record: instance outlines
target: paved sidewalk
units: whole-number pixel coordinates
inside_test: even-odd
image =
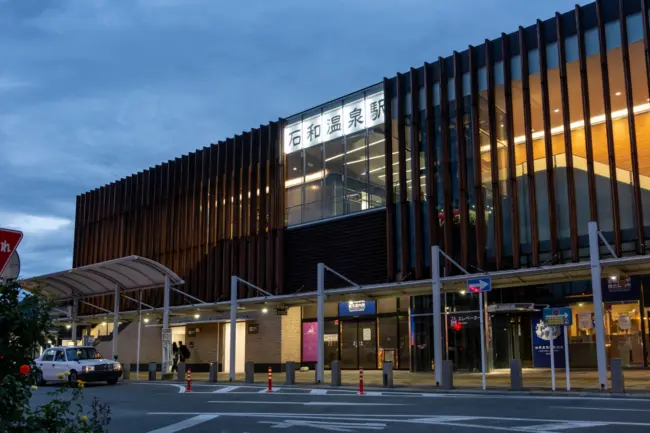
[[[434,372],[418,373],[396,370],[394,374],[394,388],[427,389],[435,389]],[[551,391],[551,371],[546,369],[523,369],[523,376],[524,389],[534,391]],[[630,369],[624,371],[625,385],[626,392],[641,393],[650,393],[650,370],[640,369]],[[597,372],[592,370],[577,370],[571,372],[571,387],[572,391],[592,392],[599,391]],[[481,390],[481,373],[454,373],[454,388],[465,390]],[[509,370],[498,370],[487,375],[486,381],[488,390],[505,391],[510,388],[510,379]],[[364,386],[369,387],[382,387],[382,372],[375,370],[364,370]],[[342,387],[357,387],[359,383],[359,375],[357,371],[342,371]],[[296,371],[296,385],[315,385],[315,372],[311,370],[307,372]],[[566,391],[565,374],[564,369],[556,369],[556,390],[561,391]],[[285,385],[285,373],[273,373],[273,386]],[[267,384],[267,373],[256,373],[255,378],[255,384]],[[192,373],[192,381],[208,381],[208,373]],[[221,383],[228,383],[229,375],[221,372],[217,380]],[[325,386],[331,385],[331,371],[325,370]],[[236,374],[236,382],[244,382],[244,374]],[[141,372],[140,379],[145,380],[147,375]],[[135,373],[131,372],[131,378],[135,380]]]

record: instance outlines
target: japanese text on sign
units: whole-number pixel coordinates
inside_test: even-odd
[[[307,118],[291,123],[284,128],[284,149],[287,154],[347,135],[384,123],[385,104],[383,91],[357,100]]]

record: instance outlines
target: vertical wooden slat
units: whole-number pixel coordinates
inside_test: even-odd
[[[549,225],[551,249],[551,263],[556,264],[559,258],[557,210],[555,188],[555,173],[553,163],[553,152],[549,100],[549,89],[546,50],[546,40],[542,21],[538,19],[537,24],[537,36],[538,56],[540,64],[540,77],[544,136],[547,185],[547,204],[549,219],[548,223]]]
[[[266,275],[266,287],[269,292],[274,292],[274,285],[275,277],[274,273],[275,267],[275,245],[274,240],[276,224],[276,210],[277,196],[285,191],[278,191],[276,180],[277,165],[275,164],[276,158],[276,153],[273,145],[279,129],[281,130],[282,122],[279,123],[271,122],[269,126],[269,133],[267,145],[269,162],[269,185],[270,189],[269,204],[269,227],[267,237],[267,251],[266,258],[267,262]]]
[[[77,194],[75,205],[75,225],[74,229],[73,252],[72,268],[78,267],[79,260],[80,244],[81,237],[80,233],[81,227],[81,196]]]
[[[596,5],[597,26],[599,35],[600,61],[602,79],[603,97],[605,116],[606,134],[610,181],[610,187],[612,202],[612,213],[614,236],[614,248],[617,255],[621,256],[621,249],[620,216],[618,187],[616,167],[615,150],[611,112],[611,100],[610,91],[609,72],[607,56],[607,48],[605,26],[601,1],[597,0]]]
[[[501,195],[499,177],[499,166],[496,119],[496,105],[494,67],[494,58],[491,40],[486,40],[484,45],[486,54],[486,64],[488,91],[488,129],[490,145],[491,177],[491,181],[494,229],[495,235],[495,251],[496,269],[502,269],[503,247],[503,224],[501,202]]]
[[[407,172],[406,159],[405,126],[405,87],[403,83],[403,74],[398,74],[396,80],[397,106],[397,125],[398,129],[397,134],[398,139],[399,195],[400,234],[401,242],[400,255],[401,280],[405,279],[409,275],[410,265],[410,242],[409,223],[410,221],[408,203],[406,170]]]
[[[223,263],[222,288],[224,291],[224,299],[230,299],[230,279],[232,272],[230,260],[231,250],[231,225],[233,205],[233,166],[234,158],[233,154],[235,147],[234,139],[226,139],[226,149],[227,149],[224,174],[225,180],[225,199],[226,207],[225,209],[223,247],[222,257]]]
[[[467,145],[465,137],[464,124],[464,114],[463,75],[462,60],[461,56],[458,52],[454,52],[453,56],[456,115],[455,121],[456,125],[459,191],[460,227],[460,242],[459,249],[461,266],[467,268],[469,259],[469,214],[467,184]]]
[[[576,201],[575,178],[573,160],[572,135],[571,126],[567,70],[567,66],[564,31],[562,21],[561,14],[557,13],[555,22],[556,26],[559,64],[560,84],[562,104],[562,112],[566,161],[568,208],[571,243],[571,254],[573,262],[579,262],[579,246]]]
[[[627,29],[627,24],[623,0],[619,0],[619,13],[624,76],[625,80],[625,91],[628,114],[627,118],[628,122],[633,183],[634,203],[635,208],[634,211],[636,234],[636,250],[637,254],[645,254],[644,228],[642,202],[640,184],[640,180],[636,130],[634,110],[633,92],[630,65]],[[642,15],[647,15],[647,10],[642,9]]]
[[[284,233],[285,193],[285,176],[281,173],[285,173],[285,161],[283,139],[282,129],[278,125],[278,131],[273,146],[276,156],[274,164],[278,166],[278,173],[280,173],[276,178],[277,182],[278,198],[279,205],[277,209],[277,217],[278,219],[275,255],[276,264],[275,269],[275,283],[276,285],[274,293],[279,294],[284,291]]]
[[[217,174],[218,165],[219,147],[213,143],[210,147],[210,161],[208,173],[209,182],[208,199],[207,205],[209,214],[208,221],[208,233],[209,235],[207,247],[206,267],[207,271],[206,279],[206,283],[208,295],[207,297],[209,301],[215,301],[217,297],[216,282],[216,258],[215,254],[217,237],[218,187],[218,172]]]
[[[239,275],[244,279],[248,280],[248,273],[246,259],[247,252],[248,220],[249,216],[248,212],[249,202],[249,178],[250,144],[250,133],[244,133],[241,138],[240,144],[241,152],[241,166],[240,170],[241,184],[241,208],[240,212],[241,216],[239,246],[238,256],[239,264]],[[254,292],[250,286],[243,286],[242,290],[247,297],[251,296]]]
[[[485,257],[485,238],[484,201],[482,187],[482,177],[481,154],[480,146],[479,101],[478,64],[476,49],[472,46],[469,46],[469,57],[471,97],[471,129],[473,148],[474,193],[476,216],[475,230],[476,236],[476,259],[477,267],[481,269],[484,267]]]
[[[451,177],[451,147],[449,125],[449,111],[448,80],[445,59],[439,56],[438,62],[440,82],[441,129],[441,144],[442,148],[441,157],[443,192],[443,208],[444,222],[443,226],[444,246],[443,250],[448,254],[452,254],[453,250],[453,222],[452,201],[451,188],[452,184]],[[445,269],[447,276],[453,270],[450,262],[446,259],[445,264]]]
[[[199,208],[200,214],[200,222],[199,255],[198,259],[199,273],[199,284],[201,299],[205,300],[209,299],[209,295],[211,291],[208,283],[207,270],[207,265],[209,246],[209,234],[208,219],[210,210],[209,197],[209,181],[211,158],[211,147],[204,147],[202,153],[201,176],[200,190],[201,194],[201,200]]]
[[[519,31],[520,57],[521,61],[522,87],[524,114],[524,120],[526,147],[526,155],[527,159],[526,163],[527,171],[526,176],[528,183],[529,207],[529,214],[531,230],[531,252],[532,256],[531,265],[535,267],[539,266],[539,232],[538,227],[536,189],[535,185],[534,152],[532,134],[532,123],[528,59],[528,50],[525,38],[525,30],[520,26]]]
[[[586,152],[590,211],[590,221],[598,221],[596,186],[595,170],[594,164],[592,138],[591,115],[588,80],[587,65],[587,60],[584,36],[584,30],[582,25],[581,12],[580,6],[575,6],[575,13],[580,73],[583,115]]]
[[[424,263],[423,244],[424,236],[422,224],[422,214],[420,168],[420,119],[419,88],[418,71],[414,68],[410,68],[410,75],[411,101],[411,125],[410,132],[411,154],[411,170],[412,204],[411,208],[414,213],[413,217],[414,225],[414,247],[415,277],[417,280],[424,278]]]
[[[269,195],[266,191],[268,186],[268,147],[270,132],[270,126],[266,125],[262,127],[259,139],[260,165],[260,193],[259,228],[258,251],[258,269],[257,282],[259,286],[265,286],[267,282],[266,277],[266,248],[265,243],[268,232],[267,214]]]
[[[503,57],[505,101],[505,112],[506,110],[505,128],[507,139],[508,176],[510,199],[511,235],[512,242],[513,262],[513,268],[516,269],[520,267],[520,245],[518,196],[517,177],[515,153],[514,130],[511,62],[509,40],[508,36],[504,32],[501,37]]]
[[[188,251],[190,243],[190,229],[191,225],[190,216],[191,196],[192,174],[192,161],[195,157],[193,152],[188,155],[183,155],[182,159],[183,171],[183,176],[182,180],[183,188],[181,194],[182,211],[179,223],[182,230],[182,237],[179,251],[181,267],[180,268],[181,276],[186,282],[183,288],[184,291],[190,291],[191,280],[189,275],[190,267]],[[182,302],[179,296],[172,295],[176,302]]]
[[[430,246],[439,245],[439,227],[437,206],[438,200],[438,181],[436,177],[437,155],[435,120],[435,113],[433,91],[433,66],[425,62],[424,67],[425,107],[426,148],[427,182],[427,191],[428,229],[430,242]]]
[[[250,136],[250,146],[251,152],[249,168],[250,181],[249,186],[250,196],[248,218],[247,260],[248,272],[248,278],[251,283],[257,285],[257,230],[256,225],[261,191],[258,190],[258,174],[259,152],[259,137],[262,131],[258,129],[252,129]]]
[[[392,122],[392,102],[393,94],[391,82],[388,78],[384,78],[383,82],[384,94],[384,125],[385,153],[384,157],[385,165],[386,216],[386,234],[387,256],[387,281],[395,281],[396,248],[395,243],[395,212],[393,186],[393,166],[392,155],[393,151],[392,142],[393,133]]]

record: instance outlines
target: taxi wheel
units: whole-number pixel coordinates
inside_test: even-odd
[[[71,370],[68,378],[70,387],[75,388],[76,388],[78,384],[77,381],[77,375],[76,371],[72,370]]]
[[[46,384],[46,383],[43,379],[43,377],[42,372],[38,372],[36,375],[36,383],[38,386],[42,386]]]

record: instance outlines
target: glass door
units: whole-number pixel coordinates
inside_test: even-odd
[[[358,349],[358,343],[357,339],[358,335],[357,324],[357,320],[346,320],[341,322],[341,369],[357,369],[359,364]]]
[[[358,334],[357,338],[358,344],[358,354],[359,368],[370,369],[377,369],[377,343],[376,320],[358,320]]]

